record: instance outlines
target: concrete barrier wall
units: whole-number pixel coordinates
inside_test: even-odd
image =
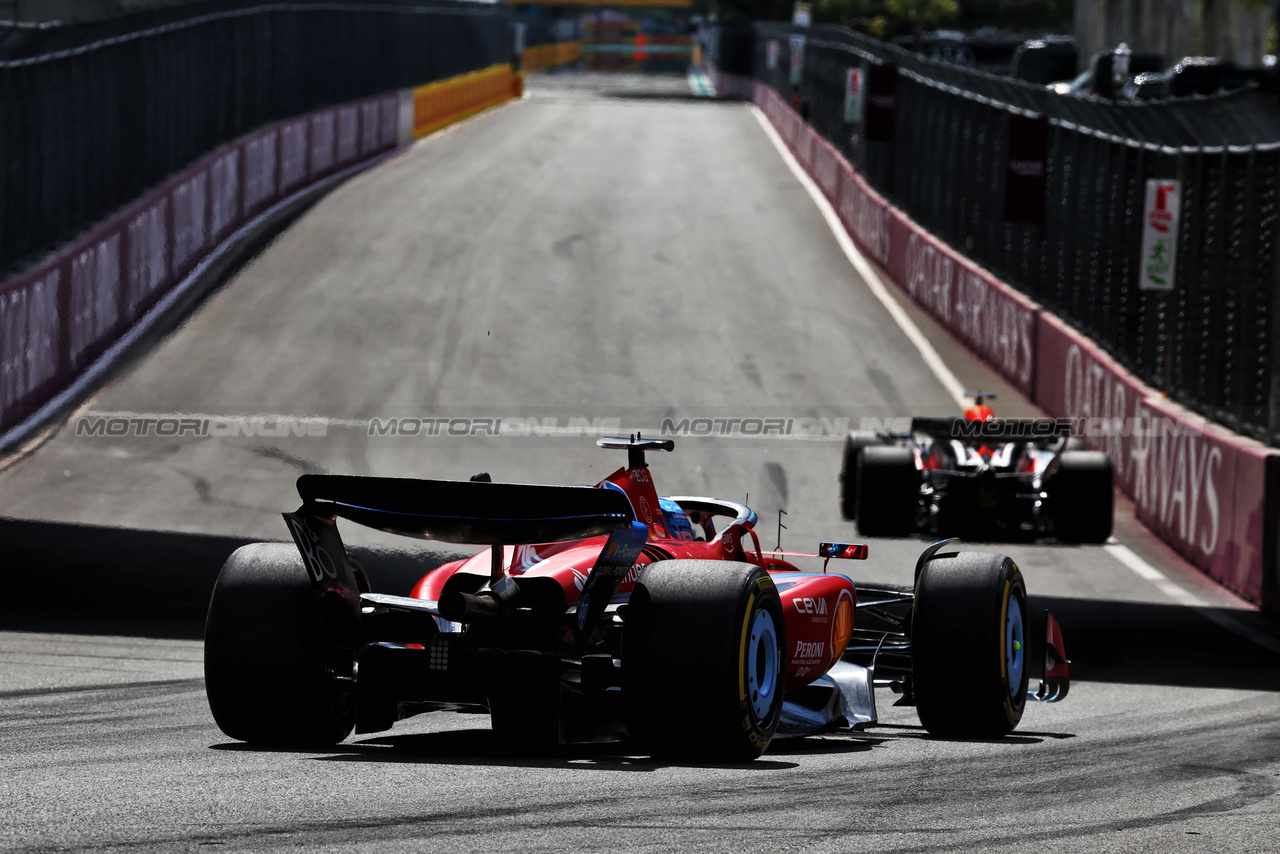
[[[1280,452],[1214,424],[1170,402],[1131,375],[1089,339],[937,239],[876,193],[839,153],[803,120],[774,90],[758,81],[722,74],[713,67],[707,68],[719,94],[746,97],[760,107],[804,168],[829,199],[854,242],[906,294],[1050,415],[1073,418],[1090,446],[1107,452],[1115,465],[1117,488],[1134,500],[1136,516],[1198,569],[1253,603],[1275,607],[1268,579],[1275,571],[1266,521],[1277,514],[1268,507],[1267,474],[1280,460]]]
[[[1136,379],[1094,343],[1053,316],[1043,311],[1038,318],[1036,401],[1053,416],[1070,417],[1085,425],[1090,446],[1107,452],[1115,466],[1117,486],[1134,501],[1136,516],[1192,563],[1219,582],[1255,603],[1263,602],[1263,583],[1268,557],[1264,551],[1267,463],[1276,451],[1232,432],[1172,403]]]
[[[276,123],[212,152],[32,268],[0,285],[0,447],[10,446],[26,437],[44,417],[82,390],[194,280],[202,268],[267,213],[291,203],[310,190],[333,181],[416,138],[520,94],[520,79],[507,64],[416,88],[355,101]]]

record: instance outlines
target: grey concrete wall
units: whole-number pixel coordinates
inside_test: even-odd
[[[1185,56],[1217,56],[1248,65],[1259,65],[1263,54],[1270,10],[1248,8],[1243,0],[1075,0],[1075,36],[1079,45],[1082,70],[1094,53],[1126,41],[1136,53],[1158,53],[1165,57],[1166,66],[1170,66]]]

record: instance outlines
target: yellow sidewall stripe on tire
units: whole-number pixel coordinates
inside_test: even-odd
[[[1011,592],[1011,580],[1006,580],[1002,600],[1001,617],[999,628],[999,645],[1000,670],[1004,689],[1003,706],[1007,719],[1011,723],[1016,723],[1016,718],[1012,703],[1007,668],[1007,630],[1008,608]]]
[[[740,648],[739,681],[740,702],[746,699],[746,683],[745,674],[747,658],[747,640],[755,595],[753,592],[749,597],[741,635]]]
[[[999,625],[999,646],[1000,670],[1002,678],[1007,684],[1007,652],[1006,648],[1007,638],[1007,630],[1008,606],[1010,595],[1011,582],[1006,580],[1002,600],[1001,619]]]

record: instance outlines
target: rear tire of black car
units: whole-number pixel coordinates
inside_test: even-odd
[[[916,528],[920,497],[921,478],[912,449],[901,447],[873,447],[863,449],[858,469],[857,486],[857,525],[860,535],[871,537],[896,537],[907,536]]]
[[[840,489],[840,506],[842,517],[850,521],[856,519],[858,494],[857,489],[857,480],[859,464],[864,450],[868,447],[884,444],[884,440],[872,431],[852,431],[846,436],[839,479]]]
[[[1066,451],[1060,455],[1057,469],[1048,481],[1047,486],[1053,509],[1052,516],[1055,534],[1060,541],[1075,543],[1104,543],[1112,533],[1114,508],[1113,467],[1110,459],[1105,453],[1097,451]]]
[[[1027,696],[1029,615],[1022,576],[1014,561],[1002,554],[969,552],[936,556],[925,565],[917,580],[911,626],[913,689],[918,716],[925,729],[937,736],[964,738],[996,738],[1010,733],[1021,719]]]
[[[626,610],[621,653],[625,720],[632,743],[650,755],[722,762],[745,762],[757,758],[769,746],[780,719],[786,671],[785,624],[778,591],[768,573],[755,565],[725,561],[673,560],[651,564],[637,580]]]
[[[357,620],[349,605],[335,594],[317,595],[298,551],[290,545],[258,543],[238,548],[223,565],[213,591],[206,621],[204,664],[208,702],[217,725],[228,737],[255,744],[288,747],[322,747],[342,741],[352,730],[355,720],[355,700],[350,668]]]

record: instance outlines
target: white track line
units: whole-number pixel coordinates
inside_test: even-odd
[[[1195,595],[1174,583],[1166,576],[1148,563],[1126,546],[1117,542],[1113,540],[1103,547],[1116,560],[1158,588],[1167,596],[1180,604],[1190,607],[1207,607],[1207,603]]]
[[[968,405],[964,386],[950,370],[926,337],[892,296],[872,266],[858,250],[844,228],[836,212],[813,180],[805,172],[761,110],[752,104],[752,110],[756,118],[792,173],[811,197],[846,257],[906,336],[918,350],[926,364],[961,409]]]
[[[902,308],[890,295],[887,288],[873,267],[855,246],[834,209],[816,184],[800,165],[763,112],[757,106],[751,105],[754,115],[789,169],[812,199],[848,260],[920,353],[925,363],[962,409],[967,406],[963,385],[949,369],[924,335]],[[1113,539],[1104,549],[1116,560],[1155,586],[1164,594],[1177,603],[1194,609],[1212,622],[1273,652],[1280,653],[1280,641],[1235,621],[1174,582],[1131,550]]]

